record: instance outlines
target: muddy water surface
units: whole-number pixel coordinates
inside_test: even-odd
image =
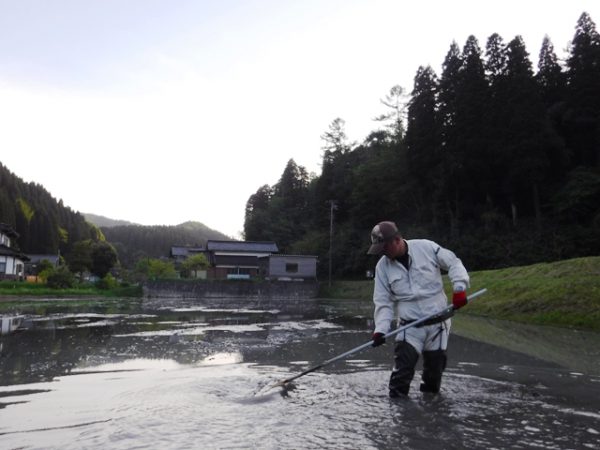
[[[597,334],[524,326],[463,316],[455,317],[448,366],[440,396],[425,396],[418,392],[418,372],[407,400],[389,400],[386,387],[392,358],[392,345],[370,349],[298,379],[289,389],[269,389],[274,383],[366,342],[371,332],[370,305],[350,302],[316,302],[313,307],[295,311],[282,307],[264,310],[237,308],[213,309],[191,302],[154,301],[150,303],[113,300],[84,305],[60,306],[50,302],[29,310],[21,305],[18,310],[28,316],[24,331],[0,337],[0,448],[122,449],[139,448],[291,449],[316,448],[348,449],[393,448],[546,448],[565,449],[600,448],[600,338]]]

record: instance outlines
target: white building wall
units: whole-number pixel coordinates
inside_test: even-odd
[[[24,264],[20,259],[17,259],[11,256],[6,256],[2,255],[0,258],[0,263],[5,263],[5,269],[1,273],[8,275],[16,275],[23,276]],[[17,265],[21,264],[21,273],[17,273]]]
[[[312,257],[299,257],[283,255],[278,255],[269,257],[269,277],[273,278],[278,277],[301,278],[312,278],[316,277],[316,258]],[[286,270],[287,264],[297,265],[297,271],[293,272]]]
[[[10,275],[14,275],[15,273],[15,262],[14,257],[1,255],[3,256],[0,256],[0,263],[4,263],[5,267],[4,271],[2,273]]]
[[[16,269],[15,258],[13,257],[7,257],[6,272],[8,274],[15,275],[16,273]]]

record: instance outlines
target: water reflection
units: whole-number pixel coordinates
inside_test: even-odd
[[[139,358],[171,359],[182,364],[193,364],[216,353],[241,348],[246,352],[254,347],[269,346],[338,327],[321,319],[322,313],[318,308],[294,314],[282,313],[276,309],[263,310],[210,308],[199,305],[175,305],[169,307],[154,301],[149,304],[133,301],[127,310],[122,300],[89,305],[48,304],[43,309],[44,314],[40,316],[40,306],[27,310],[26,304],[20,308],[26,317],[19,333],[1,337],[1,351],[0,380],[4,385],[51,380],[58,376],[71,373],[75,367],[106,364]]]
[[[571,359],[544,353],[544,331],[495,322],[493,334],[486,320],[457,317],[441,396],[427,397],[418,392],[418,376],[408,399],[394,402],[387,397],[391,345],[368,350],[299,379],[288,389],[270,389],[275,383],[363,343],[371,333],[370,304],[325,302],[296,311],[271,307],[253,311],[239,305],[229,308],[168,302],[128,303],[118,300],[91,305],[46,305],[23,312],[27,319],[26,330],[0,338],[0,440],[5,448],[233,448],[444,448],[600,448],[599,418],[600,374],[592,364],[574,366]],[[579,354],[598,351],[595,345],[577,347]],[[509,346],[503,342],[504,333],[515,338]],[[597,336],[590,334],[585,340],[592,344]]]

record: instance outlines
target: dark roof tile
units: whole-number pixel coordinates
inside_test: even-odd
[[[207,250],[212,251],[221,251],[244,252],[255,252],[276,253],[279,251],[276,244],[274,242],[266,241],[223,241],[209,240],[207,243]]]

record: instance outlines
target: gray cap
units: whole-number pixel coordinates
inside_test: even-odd
[[[371,245],[368,250],[367,254],[376,255],[380,255],[382,252],[386,243],[390,241],[395,237],[400,235],[400,234],[394,222],[388,221],[384,221],[377,224],[373,229],[371,233]]]

